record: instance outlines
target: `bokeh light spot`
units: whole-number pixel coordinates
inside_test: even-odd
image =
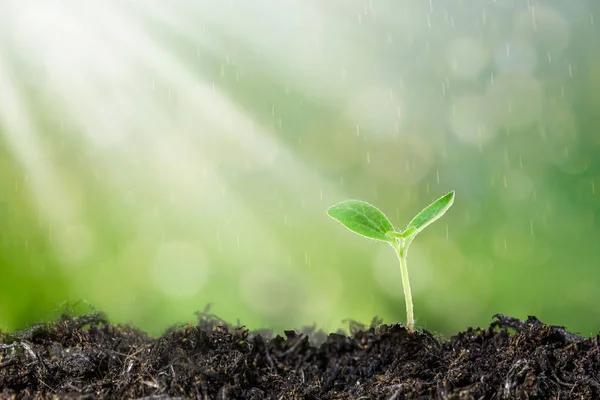
[[[454,39],[450,44],[447,51],[447,59],[454,76],[460,79],[470,80],[474,80],[480,75],[481,71],[485,68],[489,61],[489,56],[487,50],[482,43],[477,41],[473,38],[465,37]]]
[[[567,46],[570,40],[569,27],[565,19],[559,12],[548,6],[538,4],[534,6],[525,8],[516,15],[514,25],[514,34],[518,37],[528,40],[533,40],[545,50],[556,56],[560,54]]]

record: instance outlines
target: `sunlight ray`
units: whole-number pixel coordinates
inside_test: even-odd
[[[132,174],[123,168],[134,162],[140,162],[145,171],[160,182],[155,190],[176,191],[192,199],[203,196],[203,192],[215,192],[227,184],[220,176],[220,166],[232,164],[247,169],[253,165],[261,168],[270,167],[278,154],[284,160],[285,168],[273,168],[278,184],[301,197],[311,188],[328,186],[324,181],[310,172],[302,162],[266,129],[241,110],[227,95],[216,90],[201,71],[195,72],[158,43],[139,21],[109,3],[91,2],[85,6],[61,7],[54,5],[36,7],[34,13],[30,5],[16,6],[22,40],[28,43],[23,50],[28,58],[44,60],[47,79],[46,97],[51,100],[50,106],[89,141],[89,147],[100,156],[103,165],[93,165],[111,175]],[[246,205],[233,194],[219,200],[221,213],[205,213],[192,201],[185,202],[194,221],[211,221],[215,225],[227,215],[227,219],[243,221],[235,230],[243,236],[264,238],[269,248],[285,250],[280,242]],[[32,117],[11,112],[12,124],[27,121]],[[21,145],[28,151],[36,151],[34,142]],[[40,181],[51,182],[44,176]],[[209,178],[200,181],[200,175]]]
[[[34,123],[23,98],[19,91],[19,87],[12,82],[19,82],[18,77],[11,69],[6,61],[0,56],[0,121],[1,133],[8,146],[8,150],[13,153],[21,164],[30,184],[35,203],[37,204],[42,214],[51,225],[65,226],[77,219],[77,211],[76,204],[72,202],[58,172],[43,152],[38,140],[39,133]]]

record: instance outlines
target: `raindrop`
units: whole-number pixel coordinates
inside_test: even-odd
[[[533,220],[530,220],[530,232],[532,237],[535,237],[533,225]]]
[[[367,157],[367,163],[370,164],[371,162],[370,154],[368,151],[366,155]]]
[[[572,65],[570,61],[568,65],[569,72],[569,76],[572,78],[573,76]]]

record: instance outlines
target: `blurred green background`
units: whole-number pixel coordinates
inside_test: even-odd
[[[365,241],[325,216],[328,206],[350,197],[375,203],[401,228],[430,201],[454,189],[458,194],[451,210],[416,239],[408,256],[417,325],[447,334],[475,326],[487,327],[494,312],[524,318],[529,314],[589,336],[600,331],[600,224],[600,5],[596,0],[346,0],[66,1],[4,0],[0,5],[0,329],[11,331],[56,316],[62,302],[84,300],[107,312],[114,322],[130,322],[156,335],[175,322],[187,322],[209,302],[218,317],[254,328],[290,329],[313,324],[328,331],[346,326],[345,317],[368,323],[375,314],[389,322],[406,320],[400,274],[394,252],[388,245]]]

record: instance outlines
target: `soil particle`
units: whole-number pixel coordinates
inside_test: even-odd
[[[583,338],[560,327],[545,325],[533,316],[523,321],[498,314],[488,329],[469,329],[445,341],[425,331],[409,334],[401,325],[383,325],[377,320],[369,327],[352,323],[349,336],[340,332],[327,334],[307,328],[301,331],[285,331],[285,335],[272,337],[268,331],[251,333],[243,327],[234,327],[207,313],[198,314],[198,323],[174,327],[157,339],[130,326],[111,324],[101,312],[75,317],[65,316],[54,322],[42,324],[12,334],[0,333],[0,398],[122,399],[309,399],[595,399],[600,398],[600,354],[599,337]]]

